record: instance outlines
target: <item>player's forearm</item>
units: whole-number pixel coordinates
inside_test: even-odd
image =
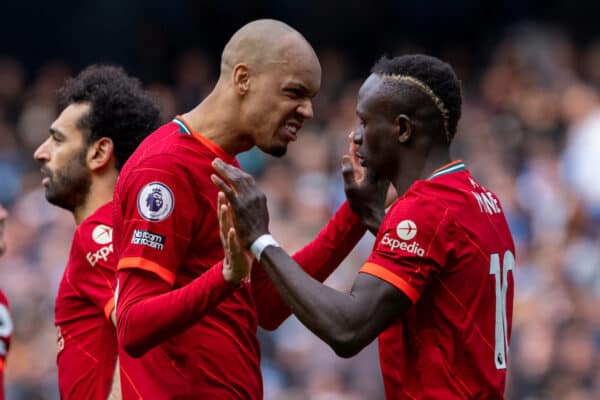
[[[118,272],[121,285],[117,308],[117,330],[119,341],[127,353],[134,357],[138,357],[165,340],[185,330],[195,323],[218,304],[234,290],[233,286],[224,281],[219,263],[184,287],[173,290],[164,282],[150,273],[139,270],[126,270]]]
[[[366,338],[362,339],[361,326],[365,322],[352,295],[339,292],[320,283],[302,271],[296,262],[280,248],[271,246],[266,248],[263,252],[261,262],[277,290],[296,316],[306,327],[331,346],[338,355],[347,357],[355,354],[370,341]]]
[[[306,273],[318,281],[323,282],[341,263],[364,235],[366,228],[351,210],[348,203],[344,203],[329,222],[321,231],[316,238],[295,254],[293,258]],[[272,330],[276,328],[287,318],[291,315],[291,311],[269,279],[265,275],[261,266],[257,266],[253,271],[252,283],[254,296],[258,314],[259,323],[263,328]]]

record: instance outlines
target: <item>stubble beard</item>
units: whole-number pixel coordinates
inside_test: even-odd
[[[45,195],[48,202],[59,207],[72,212],[84,203],[88,195],[91,184],[91,177],[85,163],[86,151],[82,150],[69,165],[62,170],[54,171],[47,170],[49,178],[49,183]]]
[[[268,153],[273,156],[279,158],[283,157],[287,152],[287,146],[283,145],[272,145],[269,150]]]

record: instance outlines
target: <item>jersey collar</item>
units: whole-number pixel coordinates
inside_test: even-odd
[[[186,134],[193,137],[213,152],[216,156],[220,158],[225,162],[236,165],[235,158],[230,155],[222,149],[222,148],[212,141],[191,128],[181,115],[177,115],[172,122],[176,123],[179,127],[182,134]]]
[[[461,171],[466,169],[466,168],[463,161],[461,160],[458,160],[451,162],[435,170],[431,176],[427,179],[429,180],[433,179],[439,176],[455,172]]]

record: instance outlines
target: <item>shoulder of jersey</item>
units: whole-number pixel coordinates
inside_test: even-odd
[[[386,231],[393,231],[400,239],[407,240],[412,239],[411,234],[418,232],[423,233],[427,232],[432,233],[443,219],[446,225],[451,221],[455,221],[457,217],[447,203],[434,195],[429,195],[421,196],[415,195],[404,198],[402,202],[396,204],[388,213],[388,217],[382,227]],[[405,235],[403,232],[409,232]]]
[[[167,149],[166,145],[171,141],[170,139],[177,136],[178,128],[177,124],[170,121],[156,129],[155,131],[150,134],[142,141],[134,152],[129,158],[122,169],[121,174],[137,166],[141,162],[145,160],[149,157],[165,154]]]
[[[92,247],[105,246],[112,243],[112,204],[108,205],[104,205],[82,223],[78,230],[81,243],[85,247]]]
[[[114,252],[113,239],[113,230],[111,222],[104,219],[100,220],[96,219],[90,219],[85,225],[81,226],[78,235],[79,245],[81,250],[85,256],[85,258],[91,267],[96,267],[99,262],[107,263]]]

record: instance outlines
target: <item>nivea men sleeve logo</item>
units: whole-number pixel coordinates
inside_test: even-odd
[[[152,222],[158,222],[164,220],[170,215],[174,208],[174,197],[170,188],[166,185],[160,182],[152,182],[145,185],[138,194],[137,201],[138,213],[145,219]]]
[[[148,231],[135,229],[132,236],[131,244],[147,246],[154,249],[159,250],[163,250],[166,239],[165,236],[161,235]]]

